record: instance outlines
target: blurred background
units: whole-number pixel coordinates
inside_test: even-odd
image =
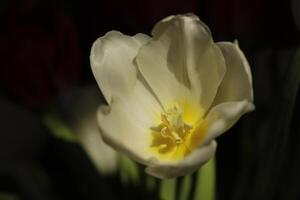
[[[108,1],[96,0],[0,0],[0,183],[0,200],[50,200],[71,199],[75,200],[98,199],[158,199],[156,179],[150,181],[138,173],[139,183],[129,180],[120,172],[115,170],[120,162],[132,166],[109,148],[101,147],[96,129],[97,125],[93,118],[93,113],[99,104],[104,102],[90,69],[89,56],[91,45],[96,39],[111,30],[117,30],[130,35],[141,32],[150,34],[151,29],[156,22],[168,15],[191,12],[195,13],[210,27],[215,41],[232,41],[237,38],[241,48],[245,53],[252,69],[256,110],[245,116],[227,133],[218,138],[216,196],[218,200],[300,200],[300,194],[300,94],[299,90],[300,74],[300,0],[167,0],[163,1],[155,0],[112,0]]]

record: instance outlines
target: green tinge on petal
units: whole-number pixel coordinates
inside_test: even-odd
[[[165,179],[161,181],[160,190],[160,199],[163,200],[175,200],[176,190],[176,179]]]
[[[124,155],[120,155],[120,165],[119,163],[120,169],[120,176],[122,184],[128,185],[129,183],[138,184],[140,180],[139,173],[139,169],[137,163],[130,159],[126,156]]]
[[[195,189],[195,193],[194,200],[214,200],[215,198],[215,157],[214,157],[211,159],[203,166],[198,170],[197,180]]]

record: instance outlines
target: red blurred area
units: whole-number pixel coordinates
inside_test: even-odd
[[[79,70],[80,64],[78,40],[77,33],[71,20],[61,13],[31,1],[16,1],[4,14],[4,21],[1,26],[0,35],[0,84],[5,93],[11,96],[18,102],[31,108],[39,108],[51,101],[54,96],[65,89],[73,85],[79,78]]]

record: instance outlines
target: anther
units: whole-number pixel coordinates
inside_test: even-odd
[[[168,128],[167,127],[163,127],[161,130],[161,135],[164,137],[168,137]]]
[[[167,147],[167,144],[161,144],[160,146],[159,144],[159,149],[163,149]]]
[[[172,131],[171,134],[175,140],[175,143],[178,144],[182,143],[183,141],[181,137],[179,137],[179,136],[176,132]]]

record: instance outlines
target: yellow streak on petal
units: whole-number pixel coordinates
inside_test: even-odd
[[[186,144],[189,148],[192,151],[197,148],[198,148],[200,144],[201,144],[205,137],[208,130],[208,123],[204,120],[200,120],[202,121],[198,122],[194,130],[193,129],[193,133],[189,135],[189,136],[186,140]]]

